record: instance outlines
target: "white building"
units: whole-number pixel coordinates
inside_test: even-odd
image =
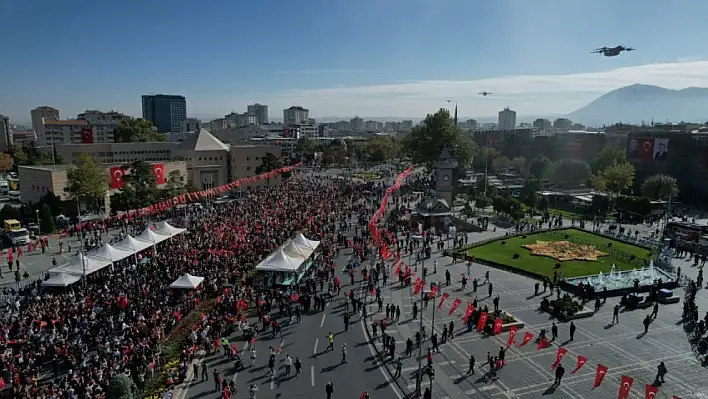
[[[358,117],[356,117],[350,120],[350,129],[353,131],[357,131],[364,130],[364,123],[363,119]]]
[[[43,145],[47,144],[44,132],[44,124],[43,120],[56,120],[60,119],[59,110],[48,106],[39,106],[31,111],[31,116],[32,128],[36,133],[39,144]]]
[[[255,123],[259,125],[269,124],[268,111],[268,106],[257,103],[254,104],[247,106],[247,113],[255,117]]]
[[[503,110],[498,113],[498,128],[501,130],[512,130],[516,128],[516,112],[512,110],[507,107]]]
[[[239,127],[244,126],[253,125],[257,124],[256,116],[248,113],[237,113],[233,112],[230,114],[225,116],[225,119],[231,120],[234,126]]]
[[[293,106],[283,111],[283,123],[286,125],[296,125],[305,124],[309,122],[309,110],[306,109],[300,106]]]
[[[187,118],[183,121],[182,125],[182,129],[181,132],[195,132],[200,130],[202,126],[202,121],[196,118]]]
[[[59,144],[79,144],[102,143],[111,143],[115,142],[115,138],[114,133],[117,123],[110,121],[95,120],[93,123],[86,120],[73,119],[75,120],[44,120],[43,127],[45,137],[46,145]]]
[[[306,137],[313,138],[320,137],[319,130],[317,125],[309,124],[301,124],[296,126],[297,134],[296,138]]]

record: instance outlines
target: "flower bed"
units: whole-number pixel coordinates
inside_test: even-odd
[[[490,312],[485,327],[485,331],[492,331],[496,318],[498,317],[502,318],[502,332],[508,331],[512,326],[516,326],[519,329],[523,328],[526,324],[524,322],[519,320],[511,314],[503,311],[497,312]],[[475,310],[472,314],[471,318],[475,327],[477,324],[482,310]]]
[[[567,293],[559,300],[553,300],[549,301],[545,299],[541,302],[541,309],[549,313],[553,316],[560,320],[566,321],[571,320],[593,316],[594,312],[586,307],[581,303],[573,300]]]

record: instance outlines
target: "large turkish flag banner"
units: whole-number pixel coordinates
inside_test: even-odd
[[[656,396],[658,392],[658,387],[654,386],[650,384],[646,384],[645,389],[645,399],[655,399]]]
[[[608,367],[601,364],[598,364],[597,366],[595,378],[593,388],[591,389],[594,389],[600,386],[608,370]]]
[[[82,143],[85,144],[89,144],[94,143],[94,141],[93,132],[91,128],[86,128],[82,130]]]
[[[110,187],[114,189],[121,189],[125,183],[123,179],[124,174],[124,170],[119,166],[114,166],[110,168]]]
[[[626,399],[630,396],[629,395],[633,382],[633,378],[623,375],[621,378],[618,396],[618,399]]]
[[[653,160],[654,152],[654,139],[650,138],[645,138],[642,142],[641,146],[639,150],[640,150],[641,157],[645,160],[649,161]]]
[[[166,180],[165,177],[164,164],[160,163],[157,163],[152,165],[152,170],[155,177],[156,184],[164,184]]]

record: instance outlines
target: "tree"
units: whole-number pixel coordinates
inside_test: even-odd
[[[108,392],[107,399],[134,399],[134,392],[137,391],[137,387],[133,381],[128,375],[124,374],[118,374],[110,379]]]
[[[42,203],[38,208],[39,212],[38,214],[40,221],[40,230],[42,234],[49,234],[54,232],[55,228],[54,217],[53,217],[49,207],[46,203]]]
[[[541,196],[538,202],[537,207],[538,209],[542,211],[546,211],[547,210],[549,206],[549,202],[547,196]]]
[[[114,134],[123,142],[163,142],[167,140],[166,132],[160,133],[155,131],[152,122],[139,118],[129,118],[121,121],[116,128]]]
[[[170,198],[177,196],[186,192],[183,176],[179,170],[174,170],[169,172],[167,176],[165,188],[164,190],[166,197]]]
[[[47,205],[50,211],[53,216],[59,216],[62,212],[62,200],[51,191],[47,191],[45,195],[41,197],[37,205],[40,206],[43,204]]]
[[[631,163],[625,161],[621,162],[615,162],[604,169],[592,179],[593,185],[597,188],[605,188],[602,190],[616,195],[629,188],[633,184],[635,173],[635,168]]]
[[[505,170],[509,168],[511,164],[511,162],[508,157],[500,156],[502,157],[495,158],[492,162],[492,170],[496,172],[500,172]]]
[[[23,147],[14,147],[9,151],[13,159],[13,163],[18,166],[23,165],[28,165],[28,156],[26,152],[21,148]]]
[[[451,152],[459,164],[460,169],[464,170],[469,164],[475,152],[474,144],[468,135],[464,134],[460,128],[454,126],[448,110],[441,109],[434,114],[428,114],[421,124],[413,128],[411,132],[402,139],[402,147],[415,164],[425,164],[430,167],[434,165],[443,149],[447,147]]]
[[[365,152],[368,156],[370,161],[380,163],[392,159],[395,155],[395,147],[393,141],[387,136],[377,136],[367,141],[365,148]]]
[[[152,165],[144,161],[136,161],[131,163],[123,165],[122,168],[125,172],[123,176],[124,185],[121,191],[121,202],[130,209],[146,207],[152,204],[157,198],[157,188],[156,179],[152,169]]]
[[[522,203],[531,208],[535,207],[537,203],[537,193],[540,189],[540,183],[538,179],[530,178],[525,178],[519,197],[519,199]]]
[[[572,159],[564,159],[551,163],[545,172],[546,178],[552,183],[561,187],[569,187],[587,183],[591,175],[591,170],[589,165],[584,161]]]
[[[314,152],[316,143],[311,139],[308,137],[304,136],[300,138],[299,138],[297,142],[297,151],[301,153],[310,153]]]
[[[679,192],[679,190],[676,178],[665,174],[657,174],[649,176],[642,184],[641,189],[642,196],[651,200],[667,200],[670,198],[677,199]]]
[[[539,155],[531,160],[528,170],[528,174],[533,177],[540,178],[546,175],[547,170],[551,164],[550,159],[543,155]]]
[[[591,162],[591,167],[593,172],[597,173],[616,163],[623,162],[627,160],[626,155],[626,151],[622,148],[608,147],[604,148],[594,156]]]
[[[526,159],[523,157],[514,157],[510,162],[510,167],[516,170],[519,174],[524,175],[526,175],[527,170],[526,167]]]
[[[488,169],[492,167],[492,163],[494,159],[500,156],[500,152],[494,148],[485,147],[483,148],[479,148],[476,155],[473,160],[473,167],[476,171],[483,172]]]
[[[270,172],[278,169],[282,167],[282,161],[276,157],[273,153],[267,152],[261,159],[262,163],[255,169],[255,174],[261,174]],[[269,177],[267,180],[267,186],[271,182]]]
[[[89,209],[95,210],[100,208],[98,200],[104,197],[108,189],[108,177],[106,172],[94,159],[91,155],[84,153],[80,155],[76,166],[70,169],[67,173],[67,178],[69,182],[68,190],[75,199],[84,201]]]
[[[13,156],[7,153],[0,153],[0,172],[4,172],[9,170],[13,168],[14,164]]]

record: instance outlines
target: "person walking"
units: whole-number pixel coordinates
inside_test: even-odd
[[[302,367],[302,363],[299,357],[296,357],[294,364],[295,366],[296,376],[297,376],[301,373]]]
[[[475,360],[476,360],[474,356],[475,355],[470,355],[470,357],[468,361],[469,368],[467,374],[475,374],[474,372]]]
[[[659,306],[658,307],[658,302],[655,302],[653,308],[653,312],[652,310],[651,317],[655,320],[658,314]]]
[[[647,334],[649,326],[652,320],[651,317],[652,316],[648,314],[644,319],[643,321],[644,329],[644,334]]]
[[[555,372],[555,379],[554,386],[559,386],[561,383],[565,371],[564,367],[560,364],[559,364]]]
[[[343,364],[347,363],[347,351],[346,344],[342,344],[341,350],[341,354],[342,358],[341,359],[341,363]]]
[[[550,341],[554,341],[557,339],[558,335],[558,328],[554,321],[551,328],[552,340]]]
[[[328,399],[332,399],[332,395],[334,392],[334,384],[330,381],[326,384],[325,388],[326,398]]]
[[[289,356],[291,355],[286,355],[285,360],[285,374],[288,375],[290,374],[293,363],[293,359]]]
[[[668,371],[666,367],[664,362],[662,361],[657,367],[657,372],[656,381],[657,381],[663,384],[665,382],[664,377],[667,373]]]
[[[396,379],[401,376],[402,372],[402,360],[401,358],[397,358],[395,366],[396,366],[395,372],[393,376],[394,379]]]
[[[569,332],[570,338],[569,340],[572,341],[574,340],[574,335],[576,330],[576,326],[575,326],[573,321],[572,320],[569,328]]]
[[[613,316],[612,323],[619,323],[619,306],[617,303],[613,309]]]
[[[326,352],[330,350],[334,351],[334,336],[330,331],[327,336],[328,340],[328,345],[326,349]]]

